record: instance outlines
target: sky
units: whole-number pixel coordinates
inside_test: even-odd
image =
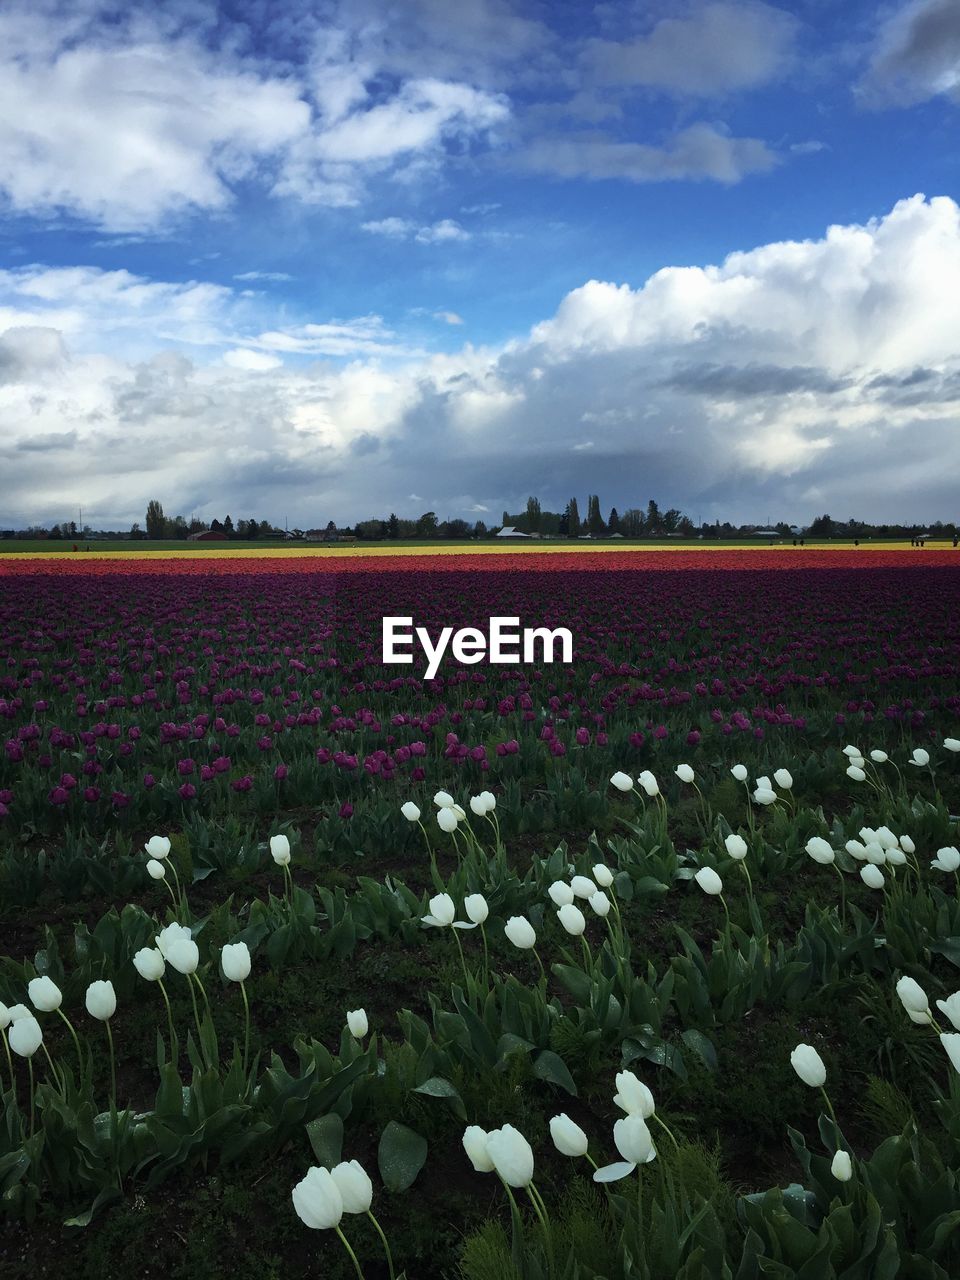
[[[546,510],[597,492],[604,512],[657,502],[703,520],[808,522],[819,514],[881,522],[960,519],[960,3],[956,0],[635,1],[427,0],[168,0],[162,6],[80,0],[6,0],[0,12],[0,526],[18,528],[79,518],[97,528],[127,528],[157,498],[168,515],[268,520],[306,528],[390,514],[499,521],[536,494]]]

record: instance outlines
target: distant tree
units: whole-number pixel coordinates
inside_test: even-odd
[[[488,528],[483,520],[476,520],[474,527],[474,536],[477,538],[482,538],[486,536],[488,532]]]
[[[622,532],[619,515],[616,507],[611,508],[607,524],[609,534],[611,535]]]
[[[193,533],[202,532],[206,527],[205,523],[194,515],[189,522],[189,533]]]
[[[387,532],[386,536],[391,540],[396,540],[399,536],[399,519],[395,513],[391,513],[387,525]]]
[[[527,499],[526,518],[526,527],[525,531],[531,533],[539,532],[541,524],[541,506],[538,498],[532,496]]]
[[[49,538],[59,540],[63,538],[63,532],[59,524],[54,524],[51,528],[48,535]]]
[[[384,537],[386,526],[382,520],[373,518],[366,520],[357,522],[355,526],[356,536],[362,540],[377,541]]]
[[[246,536],[248,540],[256,540],[259,538],[260,528],[258,521],[254,518],[247,521],[247,527]],[[211,530],[215,526],[211,524]]]
[[[596,537],[604,535],[605,527],[600,508],[599,495],[589,495],[588,500],[587,527],[590,534]]]
[[[460,518],[454,518],[441,524],[439,530],[440,537],[451,539],[463,539],[469,537],[471,533],[471,527],[466,521]]]
[[[827,513],[813,520],[809,527],[808,532],[812,537],[830,537],[835,533],[836,529],[835,523]]]
[[[230,515],[228,513],[223,522],[223,531],[228,538],[232,538],[235,532],[233,523]]]
[[[510,525],[510,515],[505,509],[502,514],[502,520],[501,527],[506,527]]]
[[[172,522],[172,527],[170,531],[172,538],[179,540],[186,540],[189,530],[187,522],[183,515],[177,515]]]
[[[416,533],[418,537],[431,538],[437,536],[438,526],[438,520],[435,512],[430,511],[425,513],[417,520],[416,527]]]
[[[688,516],[681,516],[678,522],[677,529],[684,537],[688,538],[693,537],[696,531],[693,521]]]
[[[145,521],[147,539],[163,539],[166,529],[166,524],[162,506],[158,500],[150,500],[147,507]]]
[[[645,531],[649,536],[654,536],[662,532],[661,519],[661,514],[657,503],[654,499],[650,499],[648,503],[645,524]]]
[[[223,532],[224,527],[222,523],[218,518],[214,518],[210,524],[210,530],[216,532]]]
[[[567,505],[566,511],[567,531],[567,536],[571,538],[578,538],[581,526],[577,498],[572,498]]]
[[[130,535],[131,540],[142,540],[147,536],[141,528],[139,522],[134,522],[131,527],[130,531]]]

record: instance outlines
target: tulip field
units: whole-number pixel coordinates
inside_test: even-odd
[[[955,1280],[960,1272],[960,554],[930,549],[563,549],[430,553],[0,555],[0,1276],[262,1280],[292,1276],[377,1280]],[[410,665],[383,665],[383,617],[408,617],[434,635],[501,617],[573,633],[572,662],[460,663],[448,651],[432,681],[416,648]]]

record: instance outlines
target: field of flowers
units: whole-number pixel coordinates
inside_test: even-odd
[[[0,557],[0,1275],[7,1276],[364,1277],[368,1280],[730,1280],[912,1277],[951,1280],[960,1273],[960,577],[949,551],[835,550],[492,552],[433,558],[412,547],[409,555]],[[576,641],[572,665],[443,665],[438,677],[380,663],[382,616],[410,616],[433,633],[515,615],[523,626],[570,627]]]

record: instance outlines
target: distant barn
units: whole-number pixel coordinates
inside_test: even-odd
[[[222,531],[208,530],[197,532],[189,535],[188,541],[220,541],[227,540],[225,535]]]

